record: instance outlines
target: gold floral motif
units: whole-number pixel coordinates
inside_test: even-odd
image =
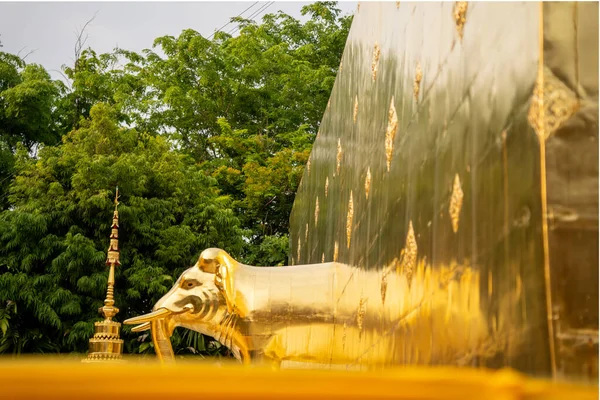
[[[350,195],[350,197],[348,205],[347,216],[346,228],[347,242],[347,248],[351,248],[350,247],[352,232],[352,226],[354,210],[353,203],[353,194],[351,190]]]
[[[412,279],[413,273],[415,269],[417,262],[417,257],[418,249],[415,237],[413,228],[412,221],[410,221],[404,249],[401,254],[401,263],[400,263],[402,271],[405,273],[409,287],[410,287]]]
[[[463,1],[459,1],[455,3],[454,10],[454,17],[458,34],[461,40],[463,39],[464,26],[466,22],[466,15],[468,6],[468,2]]]
[[[360,338],[363,328],[364,318],[366,311],[366,300],[363,296],[362,293],[359,300],[359,304],[357,312],[357,324],[359,332],[359,338]]]
[[[326,177],[325,186],[325,197],[329,196],[328,195],[328,185],[329,187],[328,177]]]
[[[315,225],[316,227],[318,223],[319,209],[319,200],[317,195],[315,205],[315,212],[314,216],[315,220]]]
[[[333,262],[337,262],[338,258],[338,256],[339,246],[337,241],[335,241],[334,246]]]
[[[380,59],[380,48],[377,42],[375,42],[374,47],[372,62],[372,76],[373,82],[376,78],[377,76],[379,57]]]
[[[353,122],[356,123],[358,111],[358,101],[357,94],[355,97],[353,113]]]
[[[455,233],[458,231],[459,223],[459,218],[464,196],[461,186],[460,179],[458,174],[456,174],[454,179],[452,192],[450,200],[449,213],[451,220],[453,232]]]
[[[338,174],[339,175],[341,167],[342,156],[343,154],[341,143],[341,141],[338,137],[337,151],[336,160],[336,174]]]
[[[576,94],[570,89],[547,68],[544,68],[543,74],[539,74],[535,86],[528,115],[528,120],[530,124],[534,129],[540,140],[545,140],[549,137],[567,120],[580,108],[579,100]]]
[[[394,97],[392,96],[388,113],[388,124],[386,132],[385,143],[386,163],[388,173],[390,170],[393,153],[393,147],[398,125],[398,119],[394,103]]]
[[[365,180],[365,191],[366,199],[370,198],[369,197],[370,190],[371,186],[371,176],[370,167],[368,167],[368,168]]]
[[[421,68],[420,63],[417,63],[416,69],[415,72],[415,76],[414,80],[413,89],[415,100],[419,101],[418,100],[418,98],[420,90],[420,86],[422,78],[422,72]]]

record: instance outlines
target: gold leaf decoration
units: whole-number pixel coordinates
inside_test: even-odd
[[[362,293],[359,300],[359,304],[357,312],[357,322],[359,333],[359,337],[361,336],[363,328],[364,318],[364,317],[366,313],[366,300],[363,296]]]
[[[329,196],[328,195],[328,185],[329,187],[328,177],[326,177],[325,186],[325,197]]]
[[[530,124],[534,129],[540,140],[546,140],[566,121],[574,114],[578,111],[580,104],[577,95],[553,74],[548,68],[544,68],[543,73],[539,73],[537,78],[536,83],[532,97],[528,115],[528,120]]]
[[[347,216],[346,229],[347,241],[347,245],[348,249],[350,247],[352,232],[352,226],[354,210],[353,201],[353,194],[351,190],[350,194],[350,198],[348,204]]]
[[[342,156],[343,154],[341,143],[341,141],[338,137],[337,151],[336,160],[336,174],[338,174],[339,175],[341,167]]]
[[[380,48],[377,42],[375,42],[374,47],[372,62],[371,69],[372,67],[372,76],[373,82],[376,78],[377,76],[379,57],[380,59]]]
[[[388,114],[388,124],[386,132],[385,143],[385,149],[387,170],[389,173],[393,154],[393,147],[397,129],[398,125],[398,119],[394,103],[394,97],[392,97]]]
[[[404,249],[401,255],[401,263],[402,269],[406,275],[407,281],[410,287],[411,284],[413,272],[416,266],[418,249],[412,223],[412,221],[410,221]]]
[[[458,231],[459,223],[460,212],[462,207],[463,199],[464,194],[463,193],[459,176],[460,175],[456,174],[454,179],[452,192],[450,200],[449,213],[451,220],[453,232],[455,233]]]
[[[357,94],[355,97],[353,113],[353,122],[356,123],[358,111],[358,101]]]
[[[337,262],[338,258],[339,246],[337,241],[336,240],[334,244],[334,248],[333,261],[336,262]]]
[[[415,72],[415,76],[414,80],[413,89],[415,100],[419,101],[418,100],[418,98],[420,90],[420,86],[422,78],[422,72],[421,68],[420,63],[417,63],[416,69]]]
[[[318,223],[319,211],[319,199],[317,195],[315,205],[315,212],[314,216],[315,220],[315,225],[316,227]]]
[[[366,199],[370,198],[369,197],[371,185],[371,176],[370,167],[368,167],[368,168],[365,180],[365,191]]]
[[[466,15],[468,6],[468,2],[460,1],[455,3],[454,10],[454,17],[457,31],[461,41],[463,37],[464,27],[466,20]]]

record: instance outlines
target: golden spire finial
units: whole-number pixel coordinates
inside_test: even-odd
[[[88,362],[95,361],[102,361],[117,360],[121,359],[123,340],[120,339],[119,334],[120,323],[111,320],[120,310],[114,306],[114,285],[115,281],[114,277],[115,267],[120,265],[120,255],[118,243],[118,230],[119,226],[118,207],[119,191],[117,185],[114,202],[115,206],[113,216],[113,220],[111,228],[110,242],[108,250],[106,263],[109,267],[108,285],[106,298],[103,306],[98,310],[106,319],[95,323],[95,331],[94,335],[89,342],[89,352],[88,356],[84,361]]]

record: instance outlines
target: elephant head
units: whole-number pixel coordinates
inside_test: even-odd
[[[182,273],[171,289],[155,304],[151,313],[128,319],[124,324],[140,324],[131,330],[138,332],[151,329],[155,350],[159,359],[164,362],[173,360],[174,356],[170,340],[173,331],[178,325],[210,336],[217,336],[220,331],[219,326],[227,314],[227,305],[225,299],[216,284],[216,274],[218,266],[222,263],[223,254],[228,258],[227,262],[234,261],[224,251],[217,249],[208,249],[203,251],[195,265]]]

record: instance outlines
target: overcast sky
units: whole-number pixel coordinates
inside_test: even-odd
[[[182,30],[191,28],[206,36],[228,23],[230,18],[238,15],[251,6],[242,16],[247,18],[258,12],[252,19],[258,20],[266,13],[273,13],[280,10],[297,18],[301,18],[301,7],[312,2],[277,2],[265,8],[268,2],[191,2],[37,2],[0,2],[0,40],[3,46],[3,51],[23,56],[31,52],[27,57],[27,61],[42,64],[56,80],[61,77],[58,71],[63,64],[72,65],[77,31],[82,29],[86,22],[96,15],[86,30],[88,36],[87,45],[99,53],[112,51],[115,47],[136,51],[151,47],[154,39],[164,35],[178,36]],[[338,6],[346,15],[354,12],[357,2],[339,2]],[[222,30],[226,32],[236,27],[231,23]]]

